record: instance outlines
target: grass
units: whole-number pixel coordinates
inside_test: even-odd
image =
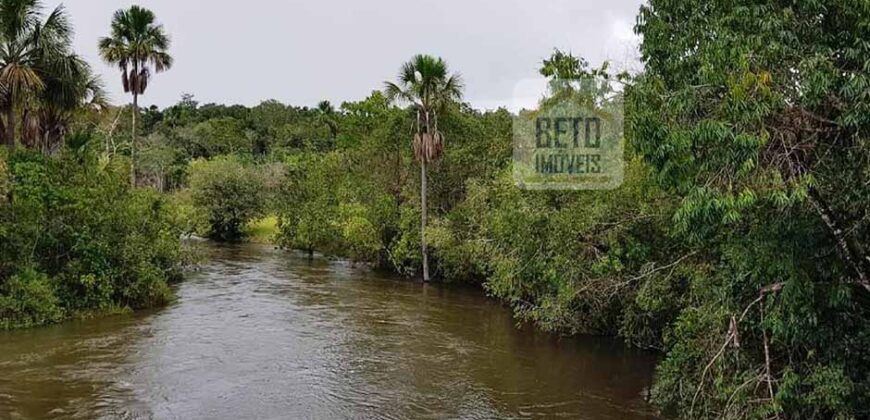
[[[271,244],[278,232],[278,220],[276,216],[268,216],[263,218],[250,221],[245,227],[244,232],[250,242],[258,243]]]

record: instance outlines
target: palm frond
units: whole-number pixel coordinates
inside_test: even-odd
[[[437,129],[437,114],[449,104],[461,99],[464,86],[460,74],[450,74],[447,64],[443,59],[427,55],[417,55],[401,66],[398,77],[398,82],[385,82],[384,94],[392,103],[408,102],[416,105],[417,110],[416,125],[417,129],[412,142],[412,147],[416,160],[423,162],[429,162],[437,160],[442,156],[445,141],[443,134]]]
[[[44,83],[34,68],[27,66],[20,65],[16,63],[11,63],[0,69],[0,84],[4,85],[16,96],[27,92],[39,90],[44,87]]]
[[[52,11],[41,26],[42,39],[41,42],[48,42],[60,45],[67,46],[71,43],[73,32],[72,27],[67,14],[63,5],[59,5]]]
[[[398,103],[406,102],[412,104],[417,104],[416,99],[414,95],[409,91],[401,87],[395,83],[387,81],[389,82],[385,82],[384,94],[389,101],[394,102],[400,102]]]
[[[168,52],[170,40],[162,25],[155,24],[156,16],[149,10],[135,5],[127,9],[122,9],[115,12],[111,26],[111,35],[100,39],[98,45],[101,57],[107,63],[117,65],[122,73],[122,82],[125,92],[131,92],[135,94],[143,94],[147,88],[150,79],[152,68],[155,73],[163,72],[171,68],[174,60]]]

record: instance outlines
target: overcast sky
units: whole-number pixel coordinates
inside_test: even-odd
[[[167,73],[158,74],[140,103],[167,106],[177,102],[182,93],[192,93],[201,102],[253,105],[270,98],[297,105],[313,105],[326,98],[337,105],[343,101],[363,99],[398,73],[399,65],[418,52],[445,57],[452,69],[461,73],[466,83],[465,99],[479,109],[505,106],[514,109],[536,101],[535,80],[540,62],[556,47],[585,57],[594,65],[608,58],[619,67],[637,68],[637,38],[631,33],[640,0],[441,0],[437,1],[395,0],[143,0],[135,3],[153,10],[172,38],[171,53],[175,59],[174,67]],[[75,48],[101,74],[115,104],[131,100],[121,93],[119,71],[100,62],[96,46],[99,37],[108,35],[112,12],[134,3],[118,0],[64,0],[75,27]],[[53,7],[61,2],[45,0],[46,6]]]

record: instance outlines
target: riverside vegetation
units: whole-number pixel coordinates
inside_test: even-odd
[[[184,256],[178,236],[190,232],[230,241],[245,239],[246,227],[266,217],[277,221],[274,244],[349,259],[415,277],[424,271],[424,254],[434,281],[472,283],[511,307],[518,319],[558,333],[611,335],[662,353],[651,398],[665,415],[692,418],[862,418],[870,415],[870,260],[870,139],[870,8],[833,0],[778,3],[654,0],[640,9],[637,26],[644,69],[639,75],[609,75],[606,65],[595,69],[581,58],[558,50],[540,66],[542,75],[556,81],[591,75],[611,78],[626,102],[626,171],[623,186],[608,192],[521,191],[511,179],[511,113],[506,110],[478,111],[459,101],[461,86],[440,59],[420,55],[402,67],[399,83],[359,101],[308,108],[267,101],[253,107],[200,104],[189,94],[167,109],[105,106],[94,111],[93,80],[82,71],[74,85],[82,94],[66,108],[45,105],[12,120],[63,110],[65,135],[19,133],[24,147],[4,152],[0,163],[0,319],[4,328],[41,324],[88,311],[156,305],[172,297],[167,282],[177,277]],[[411,146],[414,133],[422,134],[419,100],[425,97],[441,142],[427,164],[425,185],[419,179],[422,144]],[[51,82],[32,96],[49,105]],[[133,137],[136,187],[129,186]],[[421,224],[421,200],[429,217]]]

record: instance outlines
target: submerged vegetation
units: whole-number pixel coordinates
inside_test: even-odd
[[[614,81],[606,94],[624,95],[626,103],[625,177],[622,186],[612,191],[523,191],[511,180],[511,113],[504,109],[482,112],[460,102],[462,86],[440,58],[419,55],[403,66],[397,82],[359,101],[297,108],[270,99],[254,107],[199,104],[191,94],[169,108],[138,110],[137,98],[144,90],[148,62],[158,71],[170,67],[166,37],[145,10],[116,15],[111,37],[100,42],[104,57],[124,70],[125,90],[133,83],[134,107],[92,109],[101,93],[88,68],[68,50],[68,28],[62,8],[27,30],[64,45],[60,59],[78,63],[76,75],[42,72],[43,60],[24,65],[7,58],[0,79],[7,145],[20,137],[28,149],[8,148],[0,157],[0,325],[4,328],[43,324],[88,311],[157,305],[172,298],[167,283],[179,276],[182,234],[201,234],[221,241],[268,240],[284,247],[351,259],[413,277],[478,285],[511,307],[518,318],[557,333],[617,335],[632,345],[663,353],[651,397],[665,415],[695,418],[860,418],[870,416],[870,326],[867,302],[870,291],[870,163],[868,86],[870,10],[833,1],[817,1],[788,6],[740,1],[736,4],[655,0],[641,9],[638,23],[644,72],[634,75],[610,75],[606,64],[594,69],[581,58],[558,50],[541,64],[541,74],[555,83],[587,75]],[[13,125],[29,120],[58,123],[34,138],[29,130],[16,136]],[[9,42],[9,17],[0,14],[1,42]],[[53,92],[68,88],[75,92],[59,105]],[[15,81],[7,68],[40,76]],[[33,7],[34,2],[0,0],[1,6]],[[153,36],[147,40],[122,24],[124,20]],[[132,113],[129,125],[118,117]],[[138,188],[123,180],[132,175]]]

